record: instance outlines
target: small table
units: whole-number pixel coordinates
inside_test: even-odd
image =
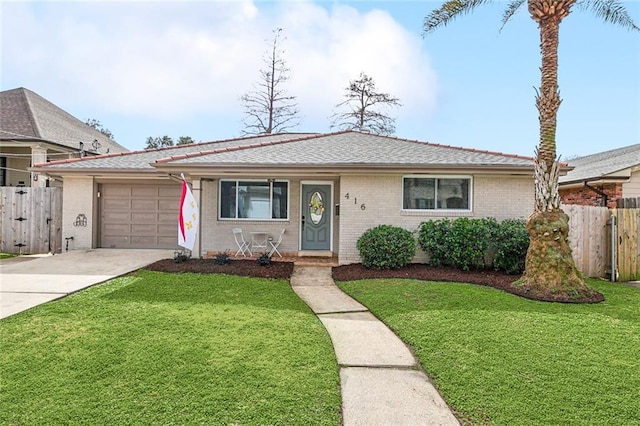
[[[251,246],[252,250],[255,249],[268,249],[268,231],[250,231],[251,239]]]

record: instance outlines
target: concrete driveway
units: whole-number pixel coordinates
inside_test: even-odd
[[[143,250],[93,249],[91,250],[80,250],[45,256],[27,256],[0,260],[0,318],[4,318],[46,302],[60,298],[74,292],[141,268],[160,259],[173,258],[174,250]]]

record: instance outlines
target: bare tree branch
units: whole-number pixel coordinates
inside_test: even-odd
[[[283,59],[284,51],[280,49],[282,28],[278,28],[273,31],[274,35],[271,47],[264,58],[265,68],[259,70],[259,80],[254,85],[254,90],[244,94],[240,99],[244,106],[245,113],[243,134],[248,135],[277,133],[282,132],[299,124],[298,116],[299,112],[296,101],[296,97],[288,95],[282,86],[289,80],[288,74],[290,70]]]
[[[376,87],[373,78],[361,72],[358,79],[350,81],[348,87],[345,88],[345,100],[336,105],[337,109],[347,109],[347,111],[334,113],[331,118],[332,120],[331,128],[336,128],[342,130],[350,129],[354,130],[367,131],[372,133],[389,135],[395,133],[395,119],[378,110],[381,108],[396,107],[402,106],[398,98],[394,97],[388,93],[381,93],[376,91]]]

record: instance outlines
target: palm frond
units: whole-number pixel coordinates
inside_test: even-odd
[[[524,4],[526,0],[514,0],[509,3],[507,7],[503,13],[502,20],[502,25],[499,31],[502,31],[507,22],[512,18],[520,7]]]
[[[449,0],[444,2],[440,8],[433,10],[424,20],[423,35],[427,34],[439,27],[445,26],[456,17],[462,14],[469,13],[478,6],[493,1],[491,0]]]
[[[601,18],[606,22],[621,26],[628,29],[640,31],[640,29],[633,21],[624,5],[619,0],[581,0],[576,4],[580,9],[590,10],[595,13],[595,15]]]

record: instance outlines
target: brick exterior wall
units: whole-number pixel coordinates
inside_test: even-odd
[[[594,206],[601,206],[603,197],[587,187],[582,186],[580,187],[560,189],[560,195],[563,204],[570,204]],[[623,198],[623,183],[609,183],[611,184],[595,185],[589,185],[607,194],[608,199],[607,203],[607,207],[611,208],[615,208],[617,199]]]
[[[246,239],[250,238],[250,231],[265,231],[274,239],[278,237],[284,228],[285,234],[282,242],[278,249],[281,254],[297,255],[300,247],[300,196],[301,184],[308,181],[318,182],[318,179],[289,179],[289,219],[285,221],[237,220],[218,220],[218,201],[219,179],[208,181],[202,181],[201,222],[201,255],[205,255],[229,250],[234,255],[238,249],[231,229],[238,227],[242,229]],[[332,215],[333,227],[333,254],[339,254],[339,242],[340,216],[336,216],[335,204],[340,203],[337,199],[339,191],[339,181],[321,181],[333,185],[333,195],[332,206],[325,211]],[[274,178],[279,179],[276,175]]]
[[[407,212],[402,211],[402,175],[386,175],[382,176],[362,175],[348,175],[341,178],[341,187],[339,196],[341,219],[340,227],[339,262],[345,264],[360,262],[359,254],[356,247],[357,239],[368,229],[381,224],[400,226],[411,231],[416,231],[421,222],[446,217],[470,217],[474,218],[491,217],[501,220],[508,218],[526,218],[533,211],[534,201],[533,177],[501,176],[486,176],[478,175],[473,177],[472,208],[471,212],[437,212],[433,211]],[[426,260],[424,253],[419,250],[414,262],[422,262]]]
[[[239,220],[218,220],[218,201],[219,179],[208,181],[202,181],[201,224],[201,253],[204,257],[207,253],[221,252],[228,249],[234,255],[238,249],[232,232],[232,228],[242,228],[246,239],[250,239],[250,231],[264,231],[268,233],[274,238],[278,237],[282,229],[286,229],[283,241],[278,249],[281,254],[289,253],[297,254],[299,247],[300,201],[300,179],[289,179],[289,219],[285,221]],[[334,220],[334,233],[336,224]]]
[[[526,218],[533,210],[533,177],[476,175],[472,177],[471,212],[418,211],[402,211],[402,174],[389,175],[345,175],[333,182],[333,200],[330,210],[333,222],[333,253],[338,255],[340,264],[361,262],[356,246],[357,239],[368,229],[380,224],[401,226],[415,232],[423,221],[448,217],[494,217],[499,220],[510,218]],[[249,231],[261,230],[277,237],[283,228],[287,230],[279,250],[283,254],[298,254],[300,240],[300,195],[301,183],[306,179],[290,179],[289,210],[289,221],[275,221],[219,220],[217,216],[219,179],[201,181],[201,194],[199,198],[201,210],[200,254],[230,250],[234,255],[237,249],[232,232],[233,227],[242,227],[249,239]],[[97,185],[92,177],[65,177],[64,182],[64,192],[62,238],[73,237],[69,244],[69,250],[89,249],[97,245],[97,218],[98,210]],[[73,226],[79,214],[87,216],[87,226]],[[421,262],[427,260],[420,249],[414,261]],[[340,215],[336,216],[335,204],[340,204]],[[194,195],[198,196],[197,185],[194,185]]]
[[[96,218],[97,210],[96,185],[92,177],[65,177],[63,189],[62,247],[64,251],[66,243],[65,238],[74,237],[69,242],[69,250],[89,249],[94,247],[95,241],[94,236],[97,236],[97,223]],[[86,226],[73,226],[79,214],[83,214],[87,217],[87,222]]]

